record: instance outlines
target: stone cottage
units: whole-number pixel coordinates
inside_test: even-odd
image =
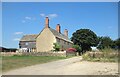
[[[57,30],[55,30],[51,28],[50,29],[49,23],[49,19],[50,18],[46,17],[45,22],[45,26],[44,28],[39,34],[35,35],[24,35],[21,39],[19,45],[20,48],[27,48],[31,51],[44,52],[50,51],[53,50],[53,45],[54,47],[53,43],[57,43],[62,47],[59,49],[63,50],[67,50],[66,49],[71,47],[73,43],[68,37],[68,30],[66,29],[64,30],[64,34],[62,34],[60,28],[61,30],[60,24],[57,24],[56,29]]]

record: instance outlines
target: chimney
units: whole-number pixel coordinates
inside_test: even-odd
[[[61,33],[60,28],[60,24],[57,24],[56,29],[57,32]]]
[[[45,22],[45,28],[49,28],[49,19],[50,18],[46,17]]]
[[[66,28],[64,31],[64,35],[68,37],[68,30]]]

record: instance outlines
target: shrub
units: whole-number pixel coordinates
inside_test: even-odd
[[[68,52],[75,52],[78,51],[74,48],[69,48],[65,51]]]
[[[54,51],[59,51],[60,49],[60,45],[57,43],[53,43],[54,47],[53,45]]]
[[[66,56],[76,56],[76,51],[78,51],[74,48],[68,48],[66,51]]]
[[[114,62],[118,61],[118,53],[111,49],[105,49],[100,52],[87,52],[84,54],[82,55],[84,56],[82,56],[84,60],[93,61],[102,61],[107,62],[105,61],[110,62]],[[108,52],[108,50],[109,50],[109,51]]]
[[[81,47],[78,45],[73,45],[72,48],[74,48],[78,51],[76,52],[79,52],[81,51]]]

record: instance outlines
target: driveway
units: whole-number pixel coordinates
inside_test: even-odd
[[[67,59],[57,61],[49,62],[50,63],[39,64],[35,65],[22,68],[14,70],[13,70],[3,73],[3,75],[114,75],[118,74],[118,64],[116,63],[110,63],[96,62],[92,62],[82,61],[82,57],[81,56],[79,57],[75,57]]]

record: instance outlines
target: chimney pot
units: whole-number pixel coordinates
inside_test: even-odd
[[[46,17],[45,22],[45,28],[49,28],[49,19],[50,18]]]
[[[60,26],[60,24],[57,24],[56,29],[57,32],[61,33]]]
[[[64,35],[68,37],[68,30],[66,28],[64,31]]]

